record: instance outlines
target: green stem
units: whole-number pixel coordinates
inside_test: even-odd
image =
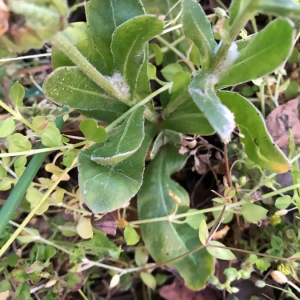
[[[27,121],[20,113],[15,111],[12,109],[2,101],[0,99],[0,106],[2,107],[18,120],[20,121],[33,131],[35,132],[35,130],[30,122]]]
[[[65,169],[58,178],[48,190],[44,195],[40,201],[38,203],[31,211],[14,233],[13,233],[7,241],[2,247],[0,251],[0,257],[3,257],[2,256],[24,228],[35,214],[41,206],[46,200],[58,185],[61,181],[64,176],[75,166],[77,162],[77,158],[75,159],[74,159],[72,164],[71,167]],[[33,179],[32,177],[31,182]],[[8,219],[7,222],[9,221]]]
[[[183,60],[190,68],[195,74],[196,70],[194,67],[193,63],[191,63],[187,57],[183,54],[175,47],[171,44],[161,37],[160,36],[156,36],[156,39],[159,41],[171,50]]]
[[[277,190],[276,190],[272,192],[265,194],[261,196],[261,199],[265,199],[270,197],[275,196],[279,194],[287,192],[297,188],[300,188],[300,183],[298,184],[293,185]]]
[[[170,83],[166,85],[157,90],[151,94],[141,101],[136,104],[127,111],[114,121],[111,123],[105,128],[106,132],[108,132],[110,131],[123,120],[134,111],[138,108],[144,105],[156,96],[163,92],[163,91],[167,90],[171,87],[171,83]]]
[[[16,210],[17,207],[23,198],[30,184],[33,180],[45,159],[48,153],[41,153],[34,155],[34,156],[28,165],[26,169],[10,194],[0,211],[0,235],[5,231],[6,226]],[[55,122],[57,127],[61,130],[64,124],[63,117],[58,117]],[[40,149],[44,148],[45,146],[41,144]],[[67,109],[63,109],[63,111],[67,111]]]
[[[254,254],[258,256],[265,257],[278,260],[286,261],[286,258],[279,257],[266,254],[262,253],[258,253],[253,251],[245,250],[231,247],[216,245],[207,245],[207,247],[216,248],[227,249],[236,252],[238,252],[250,254]]]
[[[253,18],[256,12],[256,10],[259,4],[260,0],[248,0],[244,5],[243,9],[238,15],[234,21],[230,29],[226,38],[221,41],[221,45],[218,51],[214,60],[214,64],[212,68],[212,73],[217,69],[226,57],[228,53],[229,48],[240,32],[240,30],[244,27],[248,20]]]
[[[129,104],[121,93],[115,89],[115,87],[111,84],[109,80],[102,75],[78,50],[75,46],[71,44],[69,40],[65,37],[63,33],[60,32],[55,35],[53,39],[53,42],[57,48],[68,56],[82,71],[84,73],[93,81],[104,90],[111,95],[119,99],[125,103]]]

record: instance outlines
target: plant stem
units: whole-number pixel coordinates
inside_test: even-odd
[[[181,53],[178,49],[161,37],[160,36],[156,36],[156,39],[159,41],[171,50],[181,58],[190,68],[195,74],[196,70],[194,67],[193,63],[190,62],[186,56]]]
[[[184,27],[183,26],[182,24],[178,24],[178,25],[173,26],[164,30],[161,34],[162,35],[163,35],[174,30]]]
[[[0,99],[0,106],[2,107],[18,120],[20,121],[33,131],[35,132],[35,130],[30,122],[27,121],[20,113],[15,111],[12,109],[2,101]]]
[[[108,132],[110,131],[123,120],[134,111],[138,108],[144,105],[156,96],[163,92],[163,91],[168,90],[171,86],[172,84],[170,83],[166,85],[157,90],[151,94],[141,101],[136,104],[127,111],[114,121],[111,123],[105,128],[106,132]]]
[[[261,199],[265,199],[279,194],[284,193],[297,188],[300,188],[300,183],[296,184],[277,190],[276,190],[272,192],[265,194],[261,196]]]
[[[28,165],[26,169],[10,194],[0,211],[0,235],[5,230],[6,226],[16,210],[17,207],[21,201],[27,190],[30,184],[33,180],[40,167],[44,161],[48,153],[39,153],[34,156]],[[64,124],[63,117],[58,117],[55,122],[57,127],[61,130]],[[45,148],[41,144],[40,149]],[[67,109],[63,109],[63,111],[67,111]]]
[[[71,44],[69,40],[65,37],[63,33],[60,32],[55,35],[53,39],[53,42],[57,48],[68,56],[82,71],[84,73],[94,82],[100,87],[108,93],[124,102],[124,103],[129,104],[120,92],[116,90],[114,86],[110,83],[108,79],[103,76],[78,50],[75,46]]]
[[[87,141],[83,141],[76,144],[70,144],[65,146],[61,146],[48,148],[43,148],[32,150],[19,152],[11,153],[4,153],[0,154],[0,158],[7,157],[21,156],[26,155],[26,156],[30,155],[34,155],[39,153],[50,152],[60,150],[64,150],[73,149],[82,146],[86,145],[89,142]]]
[[[213,66],[211,71],[212,73],[216,70],[226,57],[228,53],[228,51],[231,45],[238,35],[240,31],[244,27],[248,20],[253,18],[256,12],[256,10],[259,4],[260,0],[247,0],[242,11],[237,16],[229,30],[227,38],[221,41],[221,45],[215,57]]]
[[[279,260],[286,261],[286,258],[279,257],[266,254],[262,253],[258,253],[253,251],[245,250],[231,247],[216,245],[207,245],[207,247],[217,248],[226,249],[233,251],[244,253],[251,254],[256,254],[254,255],[265,257],[274,259]]]
[[[24,220],[20,226],[11,236],[8,240],[2,247],[0,251],[0,258],[3,255],[16,238],[28,223],[42,205],[50,195],[52,192],[60,182],[65,175],[75,166],[77,162],[77,157],[73,162],[71,167],[65,169],[62,173],[58,178],[48,190],[40,201],[32,210],[29,214]],[[1,218],[0,224],[2,225],[3,222]],[[10,220],[6,218],[6,223]],[[30,182],[34,179],[32,178],[31,178]],[[11,214],[12,215],[14,211],[12,211]],[[43,159],[44,161],[44,156]],[[36,174],[35,172],[34,175]],[[2,214],[2,209],[1,212]]]

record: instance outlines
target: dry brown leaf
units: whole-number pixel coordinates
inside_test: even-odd
[[[213,237],[211,238],[215,240],[224,238],[228,232],[230,228],[227,224],[225,227],[218,231],[214,233]]]
[[[289,140],[290,138],[289,133],[289,129],[291,129],[294,135],[295,143],[296,145],[300,145],[300,130],[299,109],[299,105],[300,97],[292,100],[278,107],[270,113],[266,120],[266,125],[268,130],[277,146],[281,148],[288,148]]]
[[[8,21],[9,17],[9,12],[7,7],[5,3],[4,4],[4,0],[0,0],[0,36],[1,36],[7,32],[9,25]]]
[[[220,298],[215,290],[209,287],[207,287],[204,289],[200,291],[193,291],[189,289],[181,282],[177,279],[175,279],[171,285],[166,285],[160,288],[159,292],[160,296],[167,300],[219,300]]]

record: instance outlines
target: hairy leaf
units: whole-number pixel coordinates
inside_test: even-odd
[[[173,130],[177,132],[192,134],[197,134],[205,136],[213,134],[215,131],[209,123],[207,119],[199,109],[194,102],[187,92],[182,102],[172,113],[167,116],[165,120],[162,124],[162,127],[168,129]]]
[[[63,67],[55,70],[45,81],[44,86],[45,95],[51,100],[58,104],[81,110],[86,112],[88,116],[93,117],[97,116],[97,119],[101,119],[103,121],[111,122],[128,110],[128,106],[122,103],[113,97],[107,94],[97,85],[85,76],[85,75],[78,67]]]
[[[228,108],[222,104],[209,81],[208,78],[204,77],[200,72],[192,82],[189,86],[189,92],[193,100],[198,107],[214,129],[220,136],[224,140],[228,140],[235,126],[234,121],[234,116]]]
[[[145,50],[145,45],[148,40],[161,33],[163,29],[163,22],[155,16],[145,15],[136,17],[122,24],[114,31],[111,46],[114,62],[114,71],[120,73],[128,86],[129,86],[131,96],[133,97],[135,93],[138,77],[140,70],[144,63],[146,55]]]
[[[170,178],[170,175],[180,169],[186,158],[178,153],[178,149],[170,145],[163,147],[155,158],[146,169],[143,184],[138,195],[138,209],[139,219],[148,219],[166,216],[172,213],[175,207],[175,202],[169,195],[168,191],[171,190],[181,201],[179,205],[178,213],[186,212],[189,208],[189,198],[187,192]],[[198,236],[198,232],[186,224],[176,224],[169,221],[164,221],[160,222],[153,222],[140,225],[143,239],[147,249],[156,262],[164,262],[195,249],[201,246]],[[190,289],[197,290],[205,286],[209,276],[213,273],[214,265],[214,260],[204,248],[194,253],[167,264],[176,268],[185,281],[185,283]]]
[[[91,154],[102,144],[95,144],[81,152],[78,159],[79,179],[80,190],[83,198],[87,206],[95,213],[103,213],[112,211],[123,205],[133,197],[138,191],[142,183],[144,168],[144,161],[150,143],[154,135],[156,130],[155,126],[148,124],[145,128],[145,138],[139,150],[132,156],[115,165],[101,165],[91,160]]]
[[[202,69],[207,70],[211,64],[214,54],[214,50],[217,45],[212,31],[211,26],[202,8],[197,1],[193,0],[182,0],[182,10],[183,8],[182,16],[183,30],[186,37],[193,41],[195,45],[198,49],[200,53],[201,59]]]
[[[116,28],[125,22],[137,16],[145,14],[142,4],[139,0],[91,0],[87,2],[86,7],[87,24],[89,28],[92,40],[97,50],[102,57],[111,73],[114,71],[113,62],[113,58],[111,50],[112,35]]]
[[[141,107],[134,111],[119,127],[115,132],[109,136],[107,141],[100,147],[93,152],[91,156],[92,160],[99,164],[106,165],[112,165],[117,164],[125,159],[129,157],[137,151],[141,145],[144,138],[144,113],[145,107]]]
[[[289,161],[279,148],[277,147],[268,133],[262,116],[255,106],[245,98],[235,93],[222,91],[224,92],[218,92],[218,95],[224,105],[225,105],[234,113],[236,125],[238,126],[241,134],[240,140],[244,145],[245,151],[250,159],[262,167],[271,170],[272,172],[281,173],[287,172],[291,167]]]
[[[277,15],[275,16],[280,16],[298,19],[300,18],[300,5],[295,2],[296,1],[290,0],[261,0],[258,10],[263,13]]]
[[[105,61],[95,48],[91,39],[88,28],[86,24],[87,23],[79,22],[77,23],[72,23],[63,33],[68,40],[69,40],[71,44],[75,46],[84,57],[100,72],[104,75],[110,75],[110,72],[107,66]],[[52,61],[53,69],[57,69],[58,67],[69,66],[75,66],[72,60],[68,58],[68,56],[59,50],[55,46],[52,51]]]
[[[247,44],[239,53],[237,58],[229,69],[223,70],[219,70],[219,74],[216,74],[219,80],[216,86],[220,88],[221,87],[233,85],[255,79],[271,72],[281,65],[288,56],[291,50],[293,42],[293,26],[290,21],[283,19],[277,19],[267,25],[265,29],[264,29],[254,36],[250,43]]]

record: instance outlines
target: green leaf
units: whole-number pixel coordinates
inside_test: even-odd
[[[91,223],[91,219],[89,218],[85,218],[84,216],[80,217],[80,218],[76,227],[76,230],[79,236],[83,239],[89,239],[93,237],[93,231]]]
[[[211,125],[224,141],[228,140],[235,126],[234,120],[234,116],[230,110],[226,106],[222,104],[220,100],[216,94],[211,83],[200,72],[189,85],[189,92],[193,100],[199,109],[200,109]]]
[[[174,19],[179,12],[180,8],[179,4],[178,6],[172,9],[172,7],[179,1],[175,0],[142,0],[143,4],[145,7],[147,13],[151,14],[160,15],[164,15],[168,13],[169,13],[170,19]]]
[[[19,285],[15,293],[14,299],[17,300],[27,300],[30,296],[30,286],[29,288],[28,284],[24,283],[20,285]]]
[[[106,142],[92,153],[91,158],[94,161],[99,164],[106,165],[112,165],[117,164],[126,159],[136,152],[140,147],[143,141],[144,137],[144,113],[145,107],[140,107],[131,114],[108,138]]]
[[[258,8],[259,12],[280,16],[291,18],[299,19],[300,17],[300,5],[295,2],[296,1],[290,0],[261,0]]]
[[[189,54],[189,60],[190,60],[199,68],[200,68],[201,62],[200,54],[198,49],[193,43],[193,45]]]
[[[207,70],[211,64],[214,56],[214,50],[217,45],[212,31],[211,26],[201,6],[197,1],[193,0],[182,0],[182,19],[184,35],[189,39],[193,41],[195,45],[198,49],[200,53],[202,69]]]
[[[8,118],[3,121],[0,122],[0,138],[4,138],[11,134],[15,131],[15,123],[13,118]]]
[[[185,161],[187,157],[178,153],[178,149],[170,145],[163,147],[153,161],[147,167],[145,172],[144,181],[138,196],[138,214],[140,220],[167,216],[173,212],[176,204],[174,200],[169,195],[169,189],[180,199],[178,213],[186,212],[189,208],[189,198],[187,192],[170,178],[171,174],[179,170]],[[201,246],[198,236],[198,232],[193,229],[186,224],[178,224],[168,221],[140,224],[142,236],[148,251],[155,261],[160,262],[164,262],[195,249]],[[167,265],[176,268],[185,281],[185,283],[190,289],[197,290],[205,286],[209,276],[213,273],[214,267],[214,262],[212,258],[204,248],[196,252],[174,261]]]
[[[204,136],[212,135],[215,131],[209,123],[207,119],[199,109],[194,102],[187,92],[178,96],[182,98],[182,103],[170,114],[167,116],[162,124],[162,128],[169,129],[177,132],[191,134],[198,134]],[[172,102],[167,106],[166,111],[171,105],[172,107]]]
[[[12,135],[7,137],[7,144],[9,153],[13,153],[17,152],[28,151],[30,150],[32,146],[27,137],[19,133],[16,133]]]
[[[162,62],[163,60],[163,55],[161,49],[158,45],[159,44],[151,43],[149,45],[152,51],[154,52],[155,56],[155,62],[158,67]]]
[[[199,238],[200,242],[204,245],[206,245],[206,242],[208,238],[209,234],[208,228],[206,222],[204,218],[201,221],[199,228]]]
[[[191,74],[183,71],[184,72],[177,72],[173,77],[173,82],[171,90],[171,93],[176,93],[174,92],[180,93],[184,92],[187,88],[191,80]]]
[[[155,66],[153,64],[149,63],[148,64],[148,75],[149,79],[156,80],[157,76],[156,75],[157,70]]]
[[[16,266],[18,262],[19,257],[16,254],[12,253],[13,254],[9,254],[6,259],[8,265],[12,267]]]
[[[135,257],[134,255],[135,261],[135,262],[137,265],[138,266],[142,266],[146,265],[146,264],[148,260],[149,256],[148,252],[146,248],[142,246],[138,247],[137,247],[135,251]]]
[[[156,138],[154,143],[153,144],[152,149],[150,154],[150,158],[153,159],[156,155],[162,146],[163,146],[169,143],[174,145],[177,144],[177,145],[181,144],[181,138],[180,134],[174,131],[168,130],[164,130],[160,132]]]
[[[4,169],[3,165],[0,165],[0,179],[2,179],[6,177],[7,176],[7,172],[5,168]]]
[[[145,128],[145,138],[140,148],[134,155],[115,165],[101,165],[91,160],[91,155],[100,145],[96,144],[82,151],[79,155],[79,184],[82,196],[87,206],[95,213],[103,213],[115,210],[126,203],[128,201],[135,195],[141,186],[144,169],[144,160],[150,143],[155,133],[156,129],[153,125],[148,124]],[[100,189],[102,193],[98,193]]]
[[[153,290],[155,290],[156,286],[156,282],[155,277],[151,274],[146,272],[142,272],[141,271],[140,276],[145,285],[152,289]]]
[[[285,196],[278,197],[275,202],[275,206],[279,209],[284,209],[288,208],[288,207],[293,201],[289,195],[285,195]]]
[[[9,281],[10,280],[2,280],[0,283],[0,293],[4,292],[8,290],[11,290],[11,285]]]
[[[111,0],[91,0],[86,3],[86,11],[87,23],[93,43],[100,55],[106,63],[107,67],[111,73],[114,71],[113,61],[113,57],[111,50],[112,35],[116,28],[125,22],[137,16],[145,14],[142,4],[139,0],[117,0],[119,1]]]
[[[107,134],[104,127],[100,126],[98,128],[98,125],[96,121],[92,119],[86,119],[80,123],[79,127],[80,129],[83,133],[85,137],[88,141],[92,141],[96,143],[101,143],[105,141],[107,137]]]
[[[207,216],[206,218],[205,214],[197,214],[193,215],[187,215],[186,219],[186,223],[191,227],[194,229],[198,230],[200,226],[202,220],[204,219],[206,222]],[[189,209],[187,212],[187,214],[192,212],[196,212],[199,210],[195,209]]]
[[[75,46],[79,51],[98,71],[104,75],[109,75],[111,74],[109,70],[105,60],[95,48],[91,39],[87,25],[83,22],[79,22],[77,23],[72,23],[67,29],[63,31],[64,36],[69,40],[71,44]],[[71,66],[75,66],[72,60],[68,58],[68,56],[54,47],[52,51],[52,64],[54,70],[60,67]]]
[[[293,44],[293,26],[290,21],[283,19],[277,19],[267,25],[264,29],[254,36],[250,43],[249,43],[240,51],[238,56],[231,67],[219,71],[217,75],[219,80],[216,86],[219,87],[229,86],[255,79],[273,71],[282,64],[289,54]]]
[[[170,64],[169,64],[161,70],[162,75],[163,75],[166,80],[171,82],[172,81],[174,76],[177,72],[182,72],[183,70],[182,66],[180,64],[176,63],[172,63]]]
[[[61,137],[60,131],[56,126],[54,122],[53,123],[49,123],[48,125],[43,131],[41,137],[42,144],[48,147],[56,147],[60,145],[62,136]]]
[[[135,96],[136,85],[139,73],[141,68],[144,63],[146,57],[145,44],[152,38],[162,32],[164,23],[155,16],[145,15],[143,16],[138,16],[122,24],[114,31],[112,41],[111,48],[114,60],[114,72],[120,73],[128,87],[131,97]]]
[[[23,86],[18,82],[18,81],[14,83],[14,84],[10,89],[10,94],[13,100],[17,106],[22,106],[23,104],[23,99],[25,95],[25,90]]]
[[[261,221],[267,214],[268,210],[258,205],[256,205],[252,203],[246,203],[242,205],[241,213],[245,219],[247,221],[250,223],[255,223]]]
[[[262,167],[277,173],[283,173],[289,170],[291,166],[287,158],[277,146],[273,143],[272,139],[268,133],[262,116],[261,114],[255,106],[245,98],[235,93],[223,91],[225,92],[219,92],[218,95],[224,105],[225,105],[235,114],[235,121],[242,135],[239,140],[243,143],[246,154],[247,154],[250,159]]]
[[[113,258],[118,259],[121,251],[121,249],[114,244],[114,243],[109,240],[105,234],[99,231],[96,231],[92,239],[82,242],[78,243],[77,246],[86,250],[91,250],[95,251],[100,254],[105,254],[105,256],[108,252]]]
[[[66,285],[69,290],[74,291],[78,291],[82,286],[84,282],[85,278],[82,274],[83,273],[79,273],[69,272],[66,276]]]
[[[107,94],[98,86],[84,75],[84,74],[78,67],[65,67],[63,68],[58,68],[48,76],[44,84],[44,89],[46,97],[55,103],[80,110],[85,115],[102,120],[102,121],[111,122],[128,110],[128,106],[122,103],[115,98]]]
[[[140,238],[136,231],[133,227],[129,226],[126,226],[124,232],[124,236],[125,240],[128,245],[133,245],[137,244]]]
[[[213,257],[224,260],[232,260],[236,259],[236,256],[228,249],[221,248],[215,247],[211,247],[207,246],[207,250]],[[226,246],[217,241],[212,241],[211,240],[210,245],[215,246],[219,246],[224,247]]]

